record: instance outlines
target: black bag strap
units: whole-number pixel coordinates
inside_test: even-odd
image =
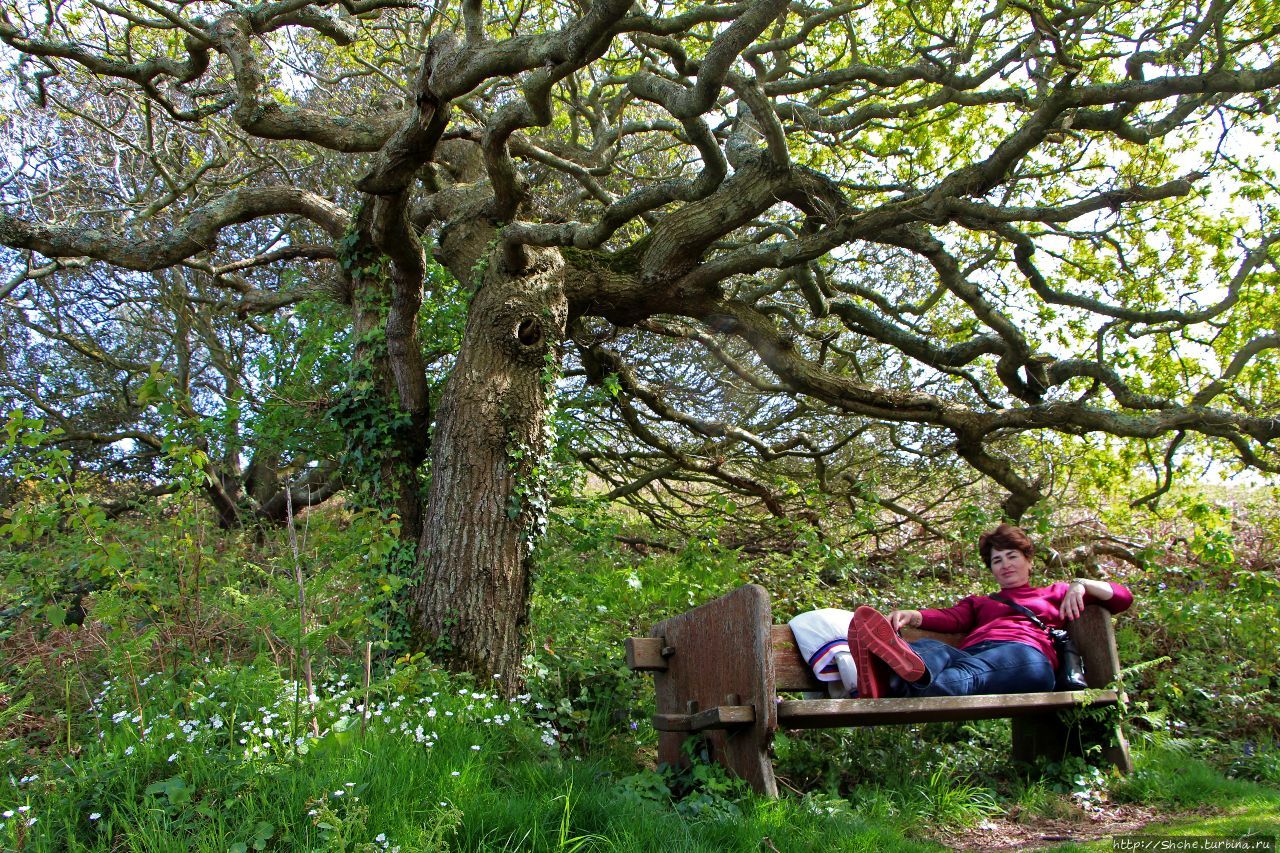
[[[1007,599],[998,594],[992,594],[989,597],[1014,609],[1026,617],[1037,627],[1047,633],[1050,632],[1050,628],[1028,608]]]

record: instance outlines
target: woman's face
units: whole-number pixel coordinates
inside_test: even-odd
[[[1015,549],[993,550],[991,554],[990,568],[997,583],[1003,589],[1011,589],[1028,584],[1031,568],[1031,562],[1022,551]]]

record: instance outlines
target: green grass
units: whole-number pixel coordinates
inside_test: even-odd
[[[38,773],[0,784],[0,835],[0,848],[19,850],[227,851],[248,849],[403,851],[758,850],[766,837],[778,851],[932,849],[904,837],[891,823],[861,817],[848,806],[820,811],[802,800],[766,801],[749,796],[720,800],[721,810],[690,818],[661,803],[627,796],[615,772],[599,761],[565,759],[556,732],[525,695],[509,702],[433,670],[405,668],[372,685],[367,718],[363,706],[365,691],[346,678],[320,686],[314,713],[321,736],[311,734],[309,705],[295,703],[295,685],[281,679],[272,666],[207,666],[202,676],[111,679],[94,699],[95,714],[77,734],[72,759],[47,760]]]

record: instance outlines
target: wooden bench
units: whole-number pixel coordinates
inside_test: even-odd
[[[1118,725],[1069,728],[1059,713],[1073,708],[1115,705],[1121,698],[1114,686],[1120,672],[1110,613],[1095,605],[1067,625],[1085,660],[1089,691],[942,697],[869,699],[803,699],[784,695],[825,689],[802,658],[787,624],[773,624],[768,591],[757,585],[746,585],[688,612],[656,624],[648,637],[626,639],[627,666],[654,674],[657,705],[652,725],[659,731],[658,761],[675,765],[682,761],[681,742],[695,733],[705,733],[714,759],[750,784],[755,791],[772,797],[778,795],[769,749],[777,729],[802,729],[997,718],[1012,718],[1013,758],[1030,763],[1042,755],[1058,761],[1069,752],[1080,754],[1087,743],[1100,741],[1107,759],[1125,774],[1131,770],[1128,746]],[[962,637],[907,629],[902,635],[909,640],[929,636],[955,645]]]

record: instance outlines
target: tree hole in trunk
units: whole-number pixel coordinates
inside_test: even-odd
[[[516,330],[516,338],[522,346],[529,348],[535,347],[541,344],[543,340],[543,333],[542,324],[535,318],[525,317],[519,323]]]

